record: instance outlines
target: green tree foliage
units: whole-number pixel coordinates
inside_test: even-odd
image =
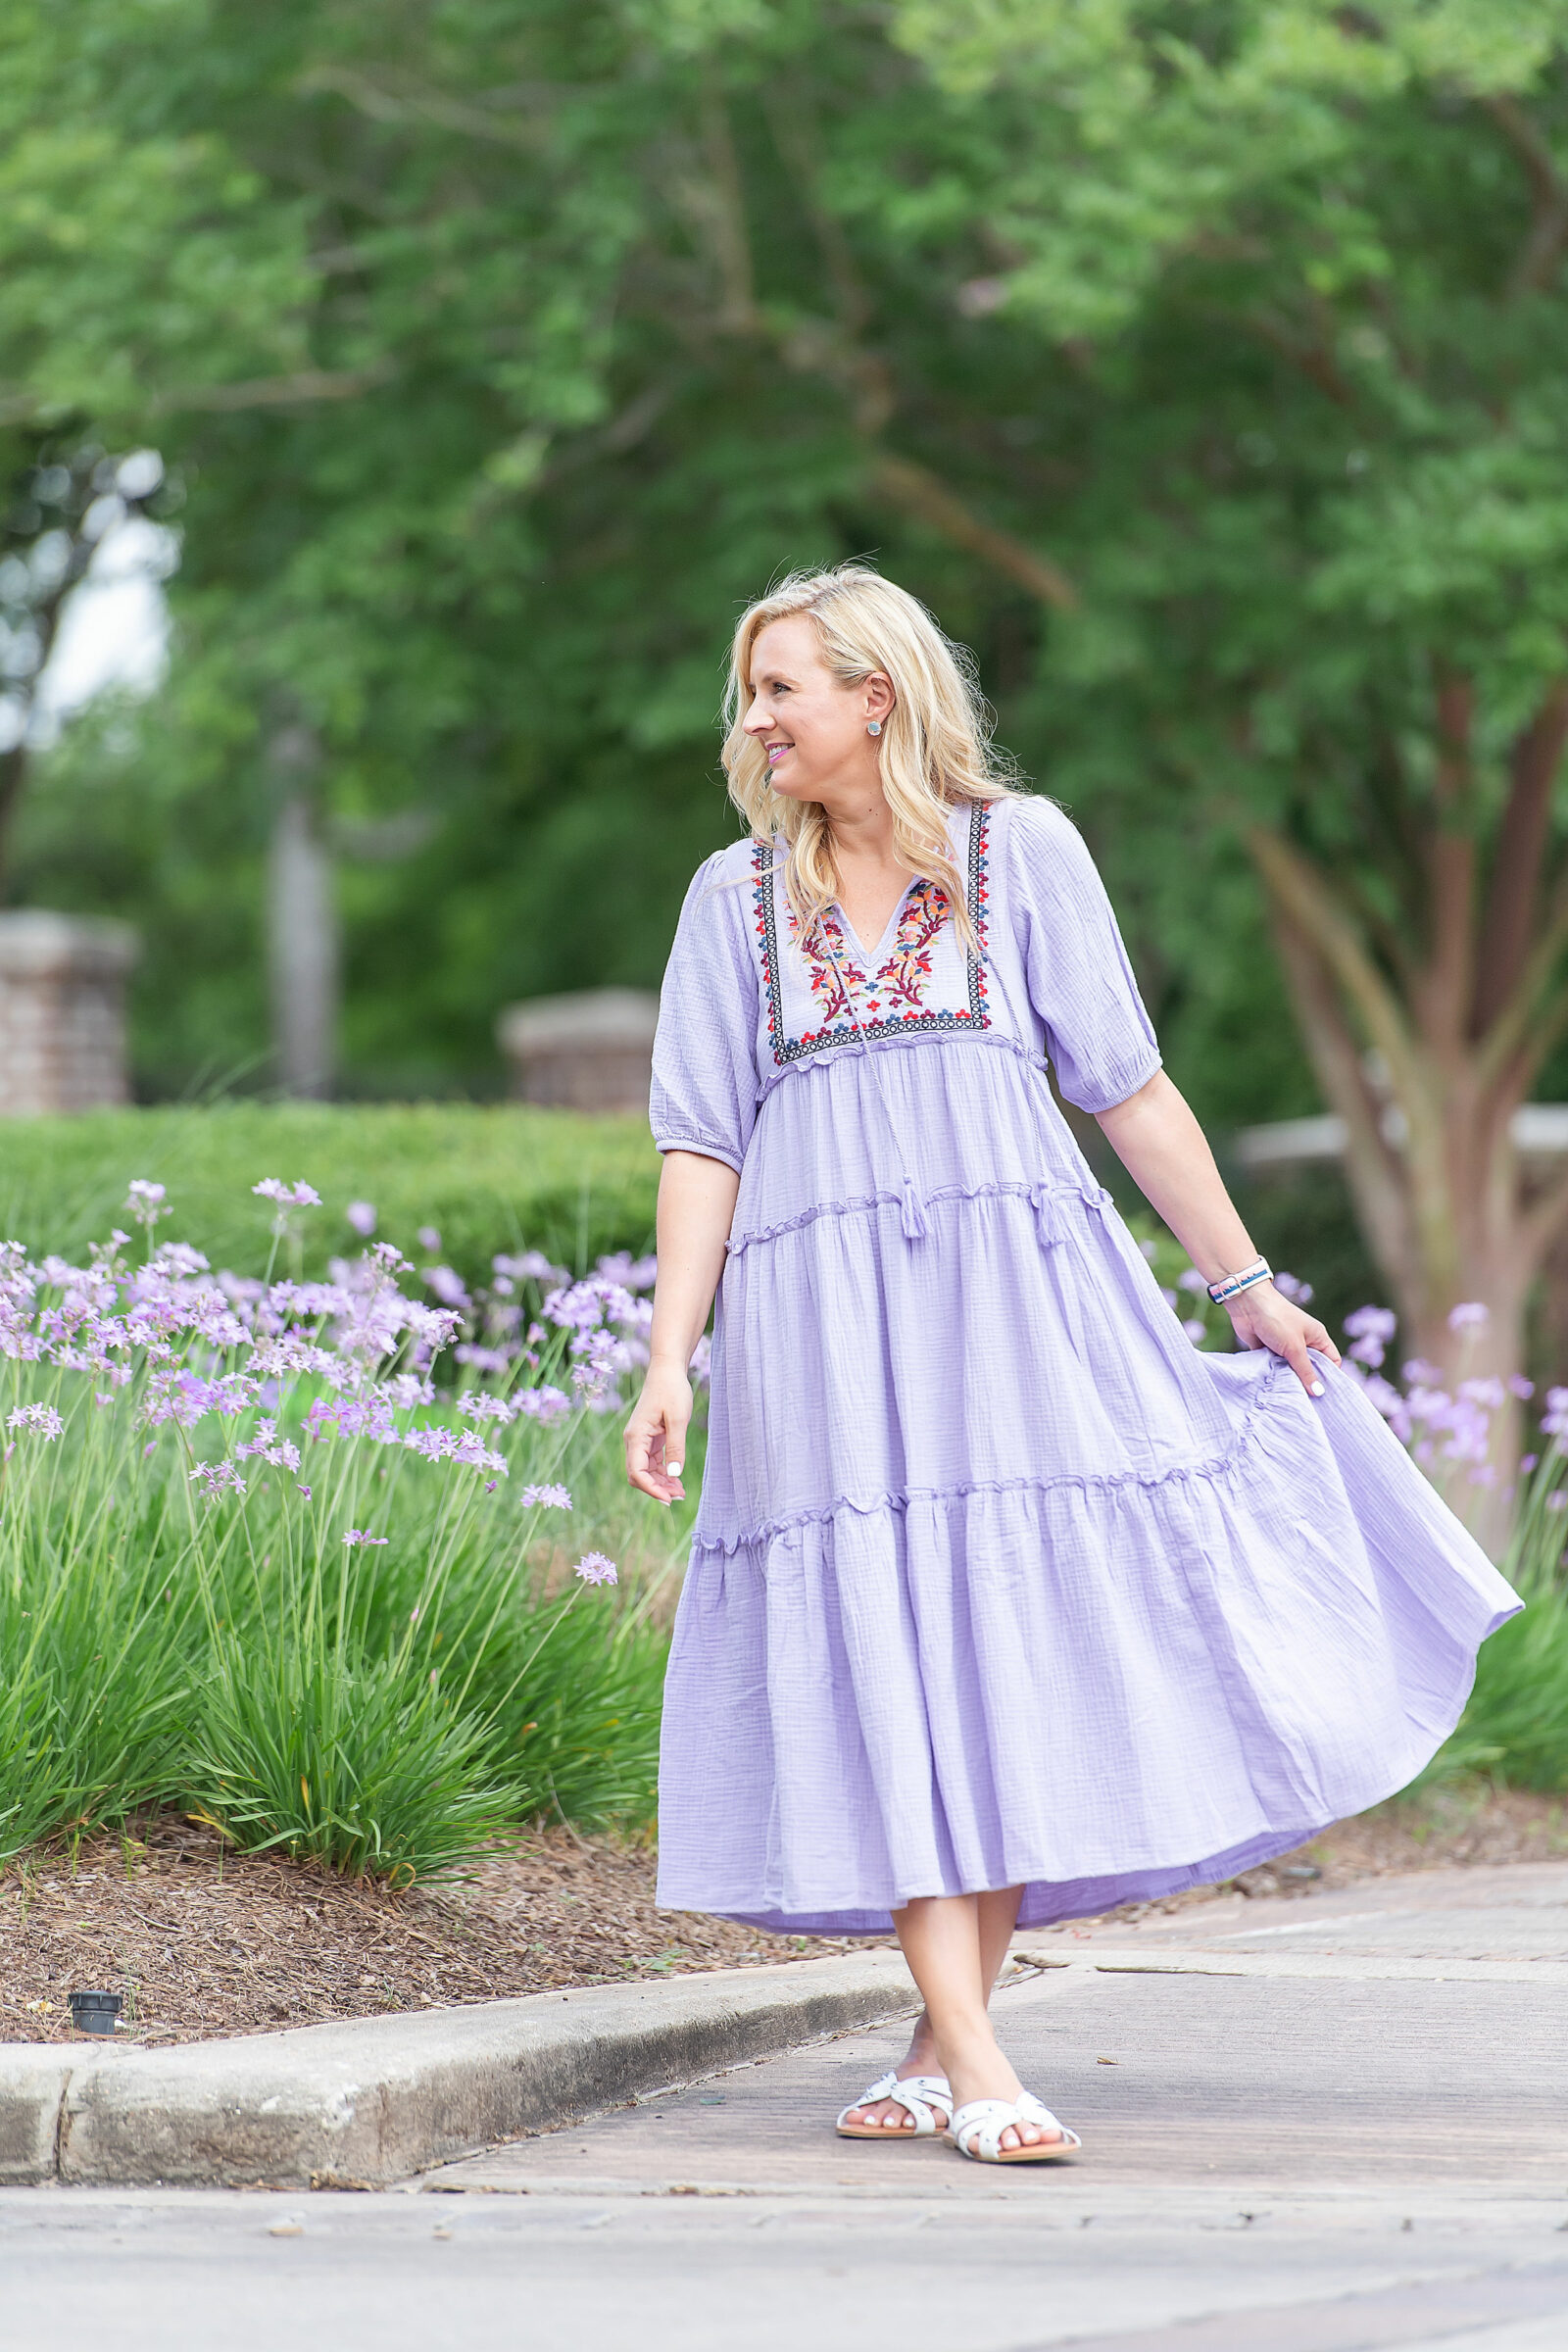
[[[715,780],[712,722],[728,615],[781,566],[874,550],[978,647],[1008,736],[1049,781],[1061,749],[1041,717],[1039,588],[1054,576],[987,514],[1027,529],[1055,463],[1062,368],[1037,337],[967,318],[956,295],[985,258],[966,229],[934,274],[919,222],[878,206],[953,141],[959,115],[871,9],[285,5],[259,14],[214,0],[87,0],[69,23],[10,0],[0,7],[16,197],[0,319],[0,412],[17,442],[13,473],[90,434],[112,448],[155,438],[183,506],[175,670],[156,707],[77,726],[30,800],[13,895],[142,912],[149,936],[137,1025],[142,1081],[161,1090],[266,1069],[259,907],[275,730],[303,710],[322,741],[349,923],[349,1083],[406,1090],[495,1083],[489,1018],[497,1002],[561,984],[655,978],[685,875],[732,824]],[[1246,1030],[1265,948],[1245,882],[1216,881],[1252,952],[1219,962],[1192,952],[1211,910],[1173,890],[1110,803],[1086,812],[1130,896],[1152,900],[1141,943],[1166,1029],[1219,1034],[1249,1108],[1309,1107],[1299,1064]],[[416,856],[379,856],[397,812],[436,820]]]
[[[1009,742],[1085,821],[1131,914],[1178,1072],[1222,1119],[1311,1106],[1268,942],[1280,945],[1321,1090],[1348,1115],[1362,1220],[1431,1348],[1457,1288],[1494,1298],[1502,1358],[1562,1200],[1527,1196],[1507,1118],[1553,1050],[1563,1006],[1555,783],[1564,699],[1564,35],[1563,0],[877,0],[359,1],[78,0],[69,19],[4,0],[11,288],[0,299],[0,413],[27,431],[158,441],[188,495],[172,690],[117,748],[84,736],[35,808],[31,870],[41,891],[118,758],[129,768],[142,884],[236,907],[267,825],[270,731],[302,710],[318,734],[348,858],[390,811],[427,810],[438,822],[416,858],[350,866],[351,1058],[368,1082],[478,1069],[494,1002],[572,980],[650,978],[685,873],[729,822],[708,776],[725,616],[779,565],[872,549],[977,647]],[[208,988],[242,1010],[255,956],[235,910],[203,945]],[[1400,1157],[1360,1056],[1371,1044],[1417,1150]],[[190,1064],[190,1037],[164,1015],[168,1064]]]

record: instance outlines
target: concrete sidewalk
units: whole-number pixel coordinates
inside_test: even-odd
[[[34,2352],[87,2334],[113,2352],[271,2352],[284,2332],[350,2352],[466,2352],[482,2335],[521,2352],[632,2341],[640,2352],[858,2352],[867,2342],[953,2345],[965,2352],[1561,2352],[1568,2343],[1568,1865],[1375,1881],[1337,1895],[1218,1902],[1110,1930],[1068,1929],[1020,1938],[1046,1966],[998,1994],[999,2022],[1023,2074],[1086,2138],[1075,2164],[1004,2171],[968,2164],[941,2145],[840,2143],[831,2117],[899,2050],[898,2031],[879,2027],[754,2064],[439,2168],[390,2192],[353,2196],[50,2188],[0,2193],[5,2352]]]
[[[900,2029],[890,2027],[727,2073],[721,2079],[446,2168],[430,2178],[443,2187],[642,2193],[674,2187],[986,2199],[1006,2191],[1041,2201],[1114,2185],[1224,2182],[1238,2193],[1482,2184],[1525,2198],[1568,2193],[1568,1865],[1409,1876],[1321,1896],[1222,1900],[1128,1926],[1021,1935],[1017,1950],[1047,1963],[1041,1974],[998,1991],[994,2014],[1021,2077],[1082,2133],[1086,2148],[1070,2168],[999,2171],[964,2162],[938,2141],[889,2148],[831,2137],[831,2116],[904,2049]]]

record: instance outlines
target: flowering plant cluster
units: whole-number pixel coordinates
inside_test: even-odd
[[[0,1856],[62,1824],[114,1820],[139,1800],[192,1803],[227,1838],[392,1877],[399,1884],[458,1864],[509,1818],[587,1803],[589,1819],[649,1801],[662,1638],[617,1599],[572,1617],[583,1594],[621,1582],[615,1562],[594,1540],[619,1488],[612,1417],[646,1350],[654,1262],[620,1253],[579,1280],[532,1250],[496,1256],[488,1283],[471,1289],[440,1258],[440,1232],[421,1229],[422,1269],[376,1236],[373,1202],[352,1203],[360,1253],[330,1260],[324,1281],[302,1278],[301,1221],[320,1204],[312,1185],[267,1177],[253,1188],[272,1210],[270,1259],[260,1277],[214,1269],[196,1249],[162,1237],[166,1188],[142,1179],[130,1187],[123,1229],[74,1261],[0,1244],[0,1630],[9,1669],[0,1690]],[[570,1546],[551,1531],[586,1521]]]

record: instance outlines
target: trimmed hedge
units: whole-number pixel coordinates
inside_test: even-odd
[[[496,1250],[534,1247],[576,1272],[610,1250],[652,1248],[659,1161],[644,1121],[630,1117],[593,1117],[517,1105],[330,1105],[241,1102],[110,1111],[0,1123],[0,1237],[74,1257],[125,1217],[126,1186],[137,1177],[165,1183],[173,1214],[162,1229],[201,1250],[214,1266],[254,1272],[267,1260],[271,1207],[250,1189],[262,1177],[308,1181],[321,1196],[322,1207],[300,1215],[300,1267],[309,1277],[323,1274],[329,1256],[363,1247],[345,1216],[350,1201],[368,1200],[378,1211],[377,1233],[422,1263],[431,1255],[416,1239],[421,1226],[440,1233],[439,1256],[471,1282],[483,1277]]]

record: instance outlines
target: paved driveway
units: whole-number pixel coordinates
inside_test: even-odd
[[[866,2146],[833,2139],[830,2116],[895,2054],[896,2035],[880,2031],[799,2051],[440,2170],[402,2190],[357,2197],[45,2190],[0,2194],[0,2343],[10,2352],[89,2340],[111,2352],[328,2345],[338,2352],[633,2344],[650,2352],[853,2352],[906,2340],[968,2352],[1029,2352],[1083,2341],[1102,2352],[1360,2352],[1360,2347],[1451,2347],[1453,2352],[1568,2352],[1568,1865],[1437,1873],[1299,1898],[1231,1899],[1112,1931],[1063,1930],[1019,1938],[1035,1968],[998,1994],[999,2020],[1022,2073],[1085,2136],[1073,2166],[1003,2171],[967,2164],[941,2145]]]

